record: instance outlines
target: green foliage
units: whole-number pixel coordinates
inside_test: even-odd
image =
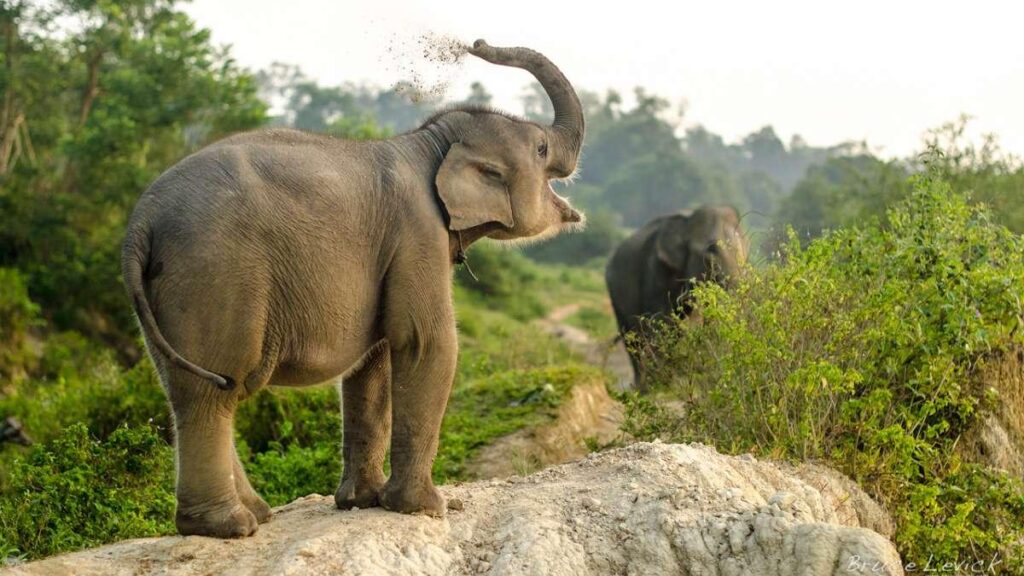
[[[820,236],[824,231],[882,216],[887,206],[906,197],[910,190],[907,180],[907,170],[897,161],[885,162],[867,154],[829,158],[821,165],[812,166],[790,195],[779,204],[776,213],[776,221],[792,227],[802,239]],[[787,241],[783,233],[778,231],[772,241],[771,248],[776,250]]]
[[[802,248],[793,234],[783,262],[744,277],[732,293],[713,285],[700,285],[693,292],[704,321],[697,323],[678,321],[662,326],[646,351],[652,379],[665,395],[684,401],[685,418],[646,398],[631,405],[626,426],[636,436],[709,442],[726,451],[754,451],[776,457],[825,461],[851,476],[890,508],[899,524],[896,538],[905,560],[924,564],[930,553],[942,561],[1010,554],[1020,563],[1020,548],[1012,545],[1024,535],[1020,519],[1022,484],[998,474],[961,466],[956,450],[958,439],[974,422],[995,394],[975,378],[979,360],[1021,345],[1021,288],[1024,284],[1024,240],[991,221],[991,215],[931,176],[919,176],[909,198],[890,209],[884,227],[877,224],[831,232]],[[988,504],[984,514],[974,511],[975,502]]]
[[[863,146],[848,143],[826,148],[810,147],[798,135],[786,146],[769,125],[752,133],[736,144],[726,144],[721,137],[702,127],[689,128],[680,138],[681,111],[674,111],[666,100],[637,89],[635,108],[623,110],[621,95],[611,91],[602,98],[587,92],[580,94],[588,124],[585,158],[580,174],[580,183],[567,191],[577,203],[595,215],[603,211],[617,215],[626,227],[639,227],[656,216],[709,203],[734,205],[745,218],[746,227],[759,230],[769,227],[768,218],[809,167],[834,156],[843,156],[863,152]],[[531,113],[541,100],[535,88],[523,98],[529,116],[540,120],[543,114]],[[546,252],[531,252],[527,254],[550,258]]]
[[[208,31],[198,29],[170,0],[134,0],[127,2],[16,3],[14,9],[0,13],[3,71],[0,81],[5,96],[0,113],[0,134],[13,135],[11,147],[0,150],[0,266],[17,268],[25,276],[32,299],[42,307],[44,316],[60,329],[72,329],[117,345],[122,355],[134,356],[134,324],[119,281],[120,244],[127,216],[138,195],[162,170],[206,141],[263,122],[265,105],[256,98],[256,84],[211,45]]]
[[[0,415],[17,417],[31,436],[41,441],[56,437],[61,430],[80,422],[97,438],[104,439],[123,426],[135,427],[152,424],[165,431],[169,439],[170,418],[163,392],[148,360],[129,370],[120,369],[109,353],[85,342],[80,336],[69,334],[52,338],[46,342],[42,365],[49,373],[47,378],[26,380],[11,393],[0,399]],[[0,453],[0,463],[13,456],[14,452],[7,450]]]
[[[1020,550],[1024,512],[1024,483],[1003,473],[975,465],[967,464],[930,484],[915,484],[910,487],[907,506],[896,510],[895,518],[901,527],[896,541],[905,551],[905,558],[968,559],[971,563],[981,560],[993,563],[1000,574],[1019,574],[1024,572],[1024,556]],[[993,554],[996,550],[1004,551],[1000,555]]]
[[[14,380],[16,376],[23,372],[30,355],[27,344],[27,333],[30,327],[38,324],[38,307],[30,300],[23,277],[17,270],[0,268],[0,379]]]
[[[274,507],[312,493],[333,494],[341,472],[340,452],[342,425],[338,391],[329,385],[307,390],[281,389],[264,390],[240,406],[236,414],[237,443],[250,480],[256,490]]]
[[[103,441],[96,440],[84,424],[74,424],[51,441],[33,448],[25,459],[17,462],[13,468],[9,487],[0,494],[0,551],[6,556],[22,554],[35,558],[71,549],[97,545],[125,538],[173,533],[174,494],[173,489],[174,464],[171,450],[153,427],[145,426],[118,428]]]
[[[1006,155],[1000,150],[993,136],[986,136],[979,145],[973,144],[966,136],[970,118],[963,117],[930,131],[924,141],[926,152],[908,161],[883,161],[861,149],[851,149],[845,154],[826,159],[819,165],[810,167],[790,195],[779,203],[774,213],[778,231],[768,239],[769,250],[777,250],[786,240],[781,230],[786,224],[792,227],[804,238],[817,237],[827,230],[859,223],[872,218],[882,218],[888,206],[907,197],[913,191],[906,178],[909,173],[926,171],[942,177],[955,189],[971,193],[972,201],[990,206],[992,218],[1017,233],[1024,232],[1024,168],[1017,159]]]
[[[331,441],[305,446],[294,443],[284,444],[273,441],[266,451],[253,454],[247,459],[243,448],[239,446],[240,455],[247,463],[245,467],[250,481],[256,491],[272,506],[279,506],[310,494],[334,494],[341,474],[340,430],[336,430],[336,438]]]
[[[473,295],[480,304],[499,309],[517,320],[525,320],[541,316],[544,312],[543,305],[527,287],[537,279],[537,269],[535,265],[518,252],[502,248],[492,243],[485,241],[474,246],[467,252],[468,264],[460,266],[455,275],[457,284]]]

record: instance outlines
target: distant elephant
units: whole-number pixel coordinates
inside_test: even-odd
[[[534,75],[553,101],[554,125],[544,126],[488,109],[463,107],[441,111],[410,132],[386,140],[355,142],[279,128],[229,137],[184,159],[164,173],[142,195],[130,219],[122,257],[124,279],[150,353],[173,409],[177,454],[176,523],[179,533],[241,538],[255,532],[271,511],[248,483],[233,442],[233,417],[238,403],[268,385],[303,386],[342,378],[344,471],[335,499],[338,508],[381,506],[392,511],[442,516],[447,505],[430,480],[442,419],[456,367],[457,343],[451,284],[453,268],[468,246],[482,237],[504,240],[553,234],[582,222],[582,216],[550,188],[550,181],[574,174],[586,126],[578,96],[563,74],[545,56],[525,48],[496,48],[479,39],[468,52],[491,63],[525,69]],[[385,481],[383,463],[390,444],[391,476]]]
[[[694,280],[728,283],[746,261],[747,242],[741,231],[739,217],[734,208],[726,206],[703,206],[692,212],[681,212],[656,218],[621,243],[606,266],[606,282],[621,336],[641,330],[641,319],[665,317],[676,311],[685,316],[692,312],[688,296]],[[629,354],[634,371],[636,390],[647,391],[644,370],[636,351],[630,349]]]

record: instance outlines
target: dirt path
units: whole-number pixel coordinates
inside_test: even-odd
[[[546,332],[565,342],[576,352],[581,354],[588,363],[609,371],[615,376],[616,380],[613,384],[615,391],[621,391],[630,388],[633,376],[632,369],[628,355],[622,342],[615,343],[594,341],[586,331],[564,322],[581,308],[580,304],[570,304],[553,309],[546,317],[538,322]]]

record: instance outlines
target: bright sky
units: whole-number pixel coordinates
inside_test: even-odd
[[[491,45],[525,45],[542,52],[555,62],[577,87],[601,92],[611,87],[628,94],[637,84],[686,107],[686,124],[701,123],[731,142],[768,123],[786,140],[796,132],[816,146],[863,139],[884,156],[903,156],[918,148],[923,131],[967,113],[973,116],[974,133],[996,133],[1004,149],[1024,156],[1024,3],[1012,0],[963,2],[903,0],[845,2],[788,0],[762,1],[703,0],[606,2],[557,0],[517,0],[501,3],[478,0],[374,0],[356,3],[327,0],[195,0],[185,8],[201,26],[211,29],[215,43],[232,45],[232,53],[242,66],[259,69],[277,61],[296,64],[319,82],[367,81],[385,88],[407,77],[409,69],[431,71],[437,67],[419,58],[414,49],[416,38],[426,33],[451,35],[468,42],[484,37]],[[432,77],[450,81],[449,99],[463,98],[471,81],[480,80],[494,94],[497,106],[519,112],[518,96],[530,78],[526,73],[468,59],[455,70],[435,71]]]

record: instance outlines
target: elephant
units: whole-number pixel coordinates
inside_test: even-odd
[[[734,279],[746,260],[748,243],[740,228],[740,219],[735,209],[729,206],[702,206],[692,211],[683,211],[659,217],[647,223],[618,246],[606,266],[605,279],[621,339],[630,333],[641,333],[644,319],[663,318],[678,313],[685,317],[692,313],[692,304],[688,297],[695,281],[711,281],[726,285]],[[646,393],[645,371],[637,351],[629,348],[629,354],[634,373],[634,388]]]
[[[447,504],[430,479],[442,419],[454,377],[458,347],[452,296],[452,272],[472,243],[484,237],[501,240],[543,237],[583,225],[583,216],[551,188],[551,180],[570,178],[575,172],[586,127],[578,94],[560,70],[542,54],[527,48],[494,47],[479,39],[467,52],[490,63],[524,69],[535,77],[553,101],[554,121],[546,126],[487,108],[459,107],[441,110],[407,133],[374,141],[351,141],[286,129],[257,130],[225,138],[183,159],[156,179],[140,197],[130,217],[122,252],[123,278],[144,338],[172,410],[176,453],[176,526],[179,533],[229,538],[251,536],[272,512],[248,482],[233,442],[233,419],[237,404],[269,385],[298,387],[338,380],[343,407],[342,476],[334,500],[339,509],[378,507],[402,513],[444,516]],[[385,479],[382,464],[390,447],[391,474]]]

